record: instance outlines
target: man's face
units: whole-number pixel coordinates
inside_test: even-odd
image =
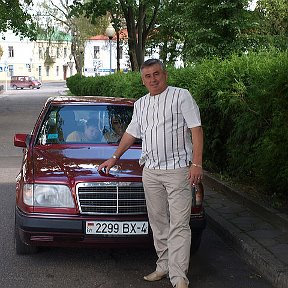
[[[150,95],[156,95],[162,93],[167,87],[167,73],[160,68],[162,67],[158,64],[156,64],[143,68],[141,72],[143,84],[144,84],[150,93]]]

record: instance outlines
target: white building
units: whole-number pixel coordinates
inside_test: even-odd
[[[116,34],[111,40],[105,35],[98,35],[92,37],[85,42],[84,63],[84,75],[87,76],[106,75],[110,73],[114,73],[117,69],[117,41]],[[120,71],[126,71],[130,70],[130,64],[128,52],[128,43],[127,30],[122,30],[119,35],[120,41],[119,40],[120,48],[119,52],[120,64]],[[111,70],[109,69],[111,64]]]
[[[0,46],[3,52],[3,54],[0,60],[0,81],[10,80],[10,76],[34,76],[43,81],[61,81],[76,73],[75,66],[70,69],[69,65],[72,66],[70,57],[71,53],[71,41],[67,36],[61,40],[52,40],[50,43],[46,40],[31,41],[27,38],[21,39],[11,31],[4,33],[5,39],[0,39]]]

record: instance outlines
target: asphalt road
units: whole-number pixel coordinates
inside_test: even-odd
[[[79,249],[65,249],[61,248],[46,249],[40,253],[30,256],[19,256],[15,254],[13,243],[15,186],[15,177],[19,169],[21,160],[21,149],[13,147],[13,137],[15,133],[25,133],[30,132],[43,104],[49,96],[57,95],[59,90],[65,89],[63,83],[50,83],[37,90],[20,90],[14,91],[10,90],[4,94],[0,94],[0,194],[2,198],[0,202],[0,225],[1,229],[0,238],[1,247],[0,254],[0,287],[6,288],[27,287],[49,287],[74,288],[83,287],[114,288],[118,287],[123,288],[133,287],[138,288],[153,287],[161,288],[172,287],[168,279],[155,283],[148,283],[142,280],[143,276],[153,271],[155,267],[155,254],[153,249],[125,249],[115,250]],[[247,264],[208,227],[204,233],[201,246],[197,254],[192,257],[188,277],[190,281],[190,287],[197,288],[261,288],[273,287],[266,280]]]

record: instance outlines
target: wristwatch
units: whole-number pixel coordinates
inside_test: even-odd
[[[115,159],[119,159],[116,155],[112,155],[111,159],[112,158]]]

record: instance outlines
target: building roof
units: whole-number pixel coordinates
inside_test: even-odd
[[[39,33],[37,36],[37,40],[42,40],[46,41],[48,40],[61,42],[64,41],[71,41],[72,39],[71,35],[68,34],[64,32],[60,31],[55,31],[50,35],[43,33]],[[49,38],[50,36],[50,40]]]
[[[93,36],[88,39],[90,40],[109,40],[109,37],[103,34],[101,34],[99,35]],[[127,29],[123,29],[119,31],[119,36],[121,40],[127,40],[128,38],[128,34]],[[113,38],[112,39],[112,40],[116,40],[117,36],[116,35],[116,33]]]

